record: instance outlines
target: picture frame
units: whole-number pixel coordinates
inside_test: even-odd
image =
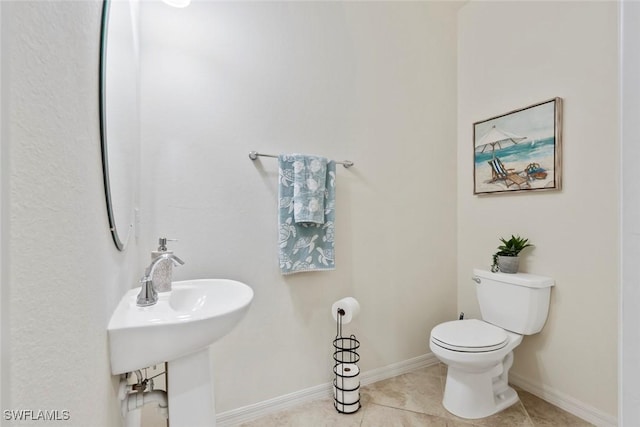
[[[473,123],[473,157],[474,195],[505,194],[517,192],[560,190],[562,173],[562,98],[556,97],[552,99]]]

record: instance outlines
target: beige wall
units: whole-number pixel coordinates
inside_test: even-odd
[[[121,423],[117,394],[117,378],[110,375],[106,326],[112,311],[122,294],[135,283],[134,252],[117,253],[108,230],[101,170],[98,112],[98,58],[101,2],[39,2],[21,1],[2,3],[3,44],[9,48],[3,51],[3,77],[10,110],[5,112],[3,149],[8,146],[9,179],[8,234],[8,281],[1,284],[8,294],[8,337],[4,337],[10,359],[1,383],[10,385],[8,396],[3,395],[3,409],[68,410],[70,417],[65,426],[115,427]]]
[[[637,46],[637,42],[640,38],[640,28],[637,24],[640,20],[640,2],[623,2],[621,6],[621,30],[622,82],[621,86],[622,112],[621,140],[623,180],[622,197],[623,207],[622,244],[623,260],[621,277],[620,314],[620,336],[619,397],[620,403],[619,426],[633,426],[640,425],[640,390],[637,386],[640,379],[640,310],[640,285],[640,270],[637,263],[640,258],[640,169],[637,165],[637,160],[640,156],[640,145],[637,138],[640,133],[640,82],[638,78],[640,74],[640,50]]]
[[[146,260],[161,234],[180,239],[172,248],[187,264],[174,270],[176,278],[227,277],[244,281],[253,287],[256,296],[248,315],[233,332],[213,346],[218,413],[331,381],[331,344],[336,332],[329,308],[339,298],[353,294],[362,304],[361,316],[345,330],[361,339],[361,368],[368,371],[428,353],[427,341],[430,329],[438,323],[455,317],[456,67],[456,4],[421,2],[356,3],[352,2],[196,2],[177,12],[156,3],[142,3],[143,53],[143,187],[141,260]],[[337,170],[336,271],[280,276],[277,261],[277,161],[267,158],[253,163],[246,157],[250,149],[268,153],[306,152],[355,161],[355,168]]]
[[[524,257],[524,271],[552,276],[557,284],[553,291],[548,323],[540,334],[526,338],[517,350],[513,372],[528,381],[571,397],[607,414],[616,415],[617,311],[619,236],[619,180],[617,30],[617,5],[612,2],[470,2],[459,13],[458,100],[458,309],[478,316],[473,284],[469,279],[472,267],[487,267],[501,236],[517,233],[530,238],[536,247]],[[564,98],[563,167],[563,189],[559,192],[473,197],[472,156],[472,123],[518,108],[555,97]]]

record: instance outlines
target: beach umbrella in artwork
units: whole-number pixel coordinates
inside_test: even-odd
[[[493,158],[495,159],[495,151],[506,147],[512,144],[517,144],[527,138],[507,132],[498,128],[494,125],[490,130],[475,143],[475,148],[477,152],[484,153],[490,148],[492,151]]]

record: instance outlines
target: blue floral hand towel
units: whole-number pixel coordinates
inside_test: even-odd
[[[335,270],[334,243],[335,197],[335,163],[322,158],[311,156],[301,163],[295,163],[301,160],[299,155],[279,155],[279,192],[278,205],[279,213],[278,217],[279,237],[279,260],[281,273],[284,275],[308,271]],[[321,194],[318,204],[322,204],[322,222],[307,221],[295,222],[296,198],[300,194],[296,192],[296,176],[300,177],[307,173],[307,177],[320,181],[318,176],[324,164],[324,182],[321,188],[314,188],[313,194]],[[307,211],[299,209],[304,215],[312,213],[311,217],[319,219],[313,205],[309,212],[309,203],[307,203]],[[319,159],[320,169],[316,170],[317,165],[312,160]],[[303,172],[300,168],[311,168],[313,163],[313,168],[307,172]]]
[[[309,223],[324,224],[324,205],[326,189],[325,183],[327,173],[326,169],[327,163],[327,159],[322,157],[293,154],[293,170],[294,174],[293,187],[293,198],[294,220],[297,223]]]

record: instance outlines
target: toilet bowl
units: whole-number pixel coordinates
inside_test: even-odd
[[[429,346],[434,355],[448,367],[443,403],[444,408],[458,417],[469,419],[485,418],[504,409],[519,401],[515,390],[508,385],[508,373],[513,363],[513,350],[522,342],[523,336],[538,333],[544,325],[548,314],[550,291],[555,282],[547,277],[522,273],[516,274],[494,273],[474,268],[474,280],[483,319],[458,320],[441,323],[432,329],[429,342]]]
[[[430,340],[430,349],[438,359],[448,366],[447,378],[442,406],[450,412],[462,418],[473,419],[486,417],[507,408],[518,401],[517,393],[508,385],[508,373],[513,361],[513,349],[521,343],[522,335],[507,331],[477,319],[446,322],[437,326],[432,330]]]

